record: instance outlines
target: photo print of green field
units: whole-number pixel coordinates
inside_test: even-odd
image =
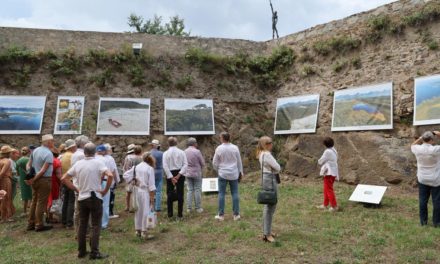
[[[393,107],[392,98],[392,90],[393,84],[391,82],[385,83],[338,91],[334,93],[333,115],[332,122],[332,131],[372,130],[391,129],[393,128],[393,124],[392,111]]]
[[[83,117],[84,101],[84,97],[76,96],[59,96],[57,106],[56,118],[54,130],[54,134],[81,134],[82,123]]]
[[[150,99],[138,98],[100,98],[97,129],[97,135],[149,135],[150,121]]]
[[[213,107],[213,100],[209,99],[165,99],[165,135],[215,135]]]
[[[318,114],[319,102],[319,93],[314,95],[298,96],[293,97],[281,98],[277,100],[275,123],[275,129],[274,134],[285,134],[308,133],[315,133]]]
[[[415,79],[414,96],[414,125],[421,125],[440,124],[440,75],[435,75],[433,76],[417,78]]]

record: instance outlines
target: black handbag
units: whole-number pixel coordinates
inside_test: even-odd
[[[273,178],[272,181],[272,190],[264,190],[263,181],[263,177],[264,157],[264,153],[261,167],[261,174],[262,190],[258,193],[257,198],[257,203],[259,204],[263,204],[272,205],[277,204],[277,194],[274,187]],[[272,173],[272,177],[274,176]]]

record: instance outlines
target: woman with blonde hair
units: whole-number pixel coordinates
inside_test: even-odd
[[[124,173],[123,177],[127,184],[131,184],[132,180],[138,190],[137,195],[138,208],[135,214],[135,224],[136,236],[144,238],[152,238],[152,236],[147,236],[147,219],[149,214],[154,208],[154,200],[156,188],[155,185],[155,173],[154,169],[155,165],[155,160],[149,151],[142,154],[142,162],[139,164],[134,166]]]
[[[13,204],[12,195],[12,170],[10,158],[10,155],[13,149],[10,146],[6,145],[1,147],[0,152],[0,190],[6,191],[6,193],[0,201],[0,217],[3,222],[9,222],[13,221],[12,217],[15,213],[15,208]]]
[[[278,183],[276,178],[276,174],[280,172],[281,168],[276,159],[272,156],[271,152],[273,147],[273,143],[271,138],[267,136],[264,136],[259,139],[257,150],[257,157],[260,163],[262,174],[262,186],[263,190],[272,191],[278,192]],[[276,204],[265,204],[263,211],[263,235],[262,239],[266,242],[275,242],[275,235],[272,231],[272,221],[274,213],[276,208]]]

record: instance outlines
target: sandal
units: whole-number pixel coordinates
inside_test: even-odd
[[[269,236],[263,235],[263,241],[266,242],[270,243],[274,243],[275,241],[274,237],[271,235]]]

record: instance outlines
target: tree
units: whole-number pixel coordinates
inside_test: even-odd
[[[184,19],[179,17],[178,15],[171,17],[169,23],[165,23],[165,25],[162,25],[162,17],[155,15],[153,19],[149,19],[144,22],[144,18],[142,16],[138,16],[132,12],[128,18],[128,25],[133,28],[139,33],[144,33],[158,35],[183,36],[190,36],[190,32],[185,31]]]

